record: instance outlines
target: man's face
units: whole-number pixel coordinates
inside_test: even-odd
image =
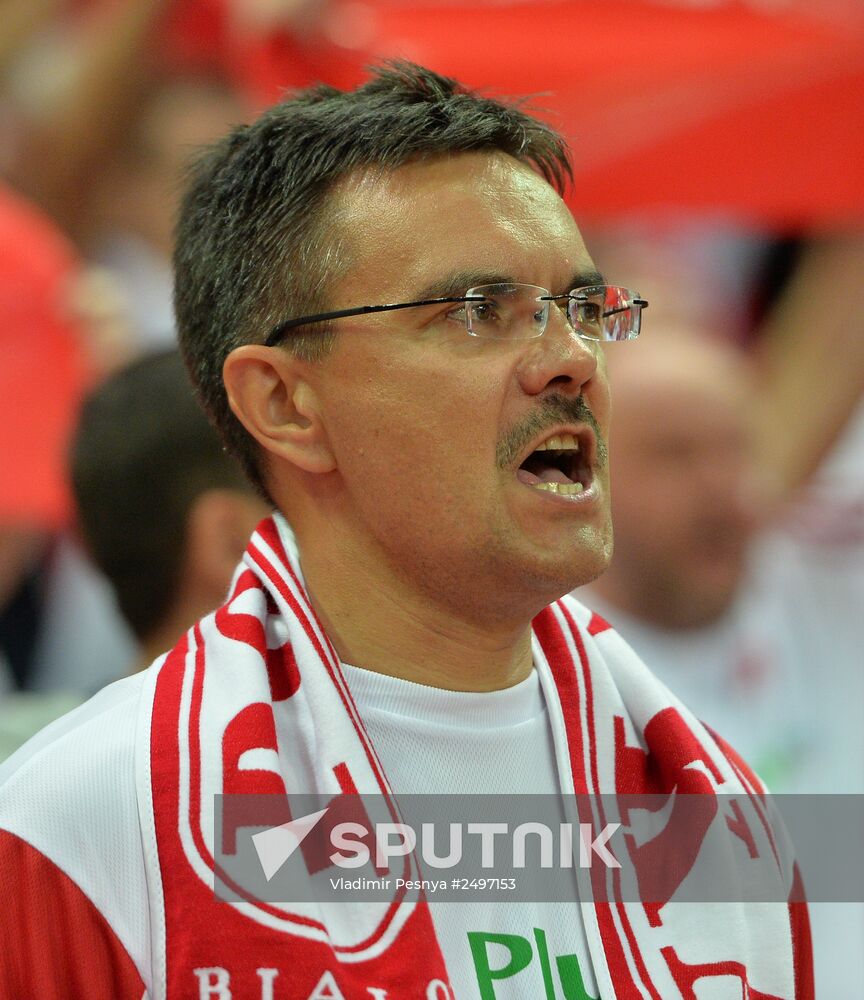
[[[687,628],[710,624],[731,604],[742,578],[746,555],[758,507],[755,469],[748,436],[748,373],[731,349],[683,336],[647,344],[636,365],[632,357],[617,357],[611,374],[616,398],[612,469],[615,492],[616,551],[611,570],[598,585],[599,592],[632,613],[668,628]]]
[[[337,321],[339,333],[333,351],[313,372],[327,434],[338,464],[335,509],[364,559],[381,559],[407,584],[442,604],[495,618],[533,611],[604,570],[611,551],[608,480],[603,456],[610,404],[601,348],[576,337],[556,307],[541,338],[501,342],[468,336],[460,305],[440,305]],[[344,278],[331,287],[328,306],[334,309],[463,294],[468,287],[499,281],[529,282],[560,293],[598,279],[571,214],[553,189],[529,168],[502,154],[464,154],[351,180],[335,196],[338,227],[345,237],[350,262]],[[579,444],[583,493],[564,496],[527,484],[519,466],[551,434],[572,434]]]

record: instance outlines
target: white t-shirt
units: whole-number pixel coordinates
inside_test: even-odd
[[[345,676],[394,793],[473,795],[561,794],[551,732],[538,674],[534,670],[525,681],[505,690],[479,693],[445,691],[349,666],[343,666]],[[457,1000],[484,1000],[481,984],[494,987],[494,1000],[519,1000],[545,996],[543,965],[552,972],[556,995],[580,1000],[599,996],[577,903],[436,902],[433,896],[428,897],[435,927]],[[490,982],[489,973],[522,964],[530,949],[530,961],[513,975]]]

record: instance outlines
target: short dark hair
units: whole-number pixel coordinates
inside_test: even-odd
[[[177,596],[190,510],[198,496],[212,488],[249,490],[241,469],[225,451],[195,400],[179,354],[173,351],[144,357],[104,381],[84,401],[71,447],[70,470],[80,529],[91,556],[113,586],[121,611],[138,638],[144,640],[163,622]]]
[[[337,181],[360,168],[395,169],[412,161],[463,152],[500,151],[531,165],[561,193],[572,174],[564,140],[517,104],[482,97],[453,80],[413,64],[395,61],[377,69],[369,82],[347,93],[323,85],[304,90],[268,110],[253,124],[238,127],[203,155],[193,167],[178,221],[175,257],[175,305],[181,348],[200,400],[228,446],[262,494],[267,496],[258,446],[230,410],[221,370],[228,354],[241,344],[261,342],[279,321],[293,315],[312,314],[326,309],[325,288],[344,264],[339,238],[325,209],[327,199]],[[331,328],[299,329],[288,342],[296,355],[312,362],[324,356],[334,341]]]

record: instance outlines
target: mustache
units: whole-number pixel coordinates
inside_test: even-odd
[[[496,449],[496,462],[499,469],[509,468],[529,442],[544,430],[561,423],[584,423],[591,427],[597,440],[596,465],[601,469],[605,467],[608,457],[607,447],[601,435],[599,426],[593,414],[581,395],[575,398],[558,394],[549,394],[525,420],[511,429],[499,443]]]

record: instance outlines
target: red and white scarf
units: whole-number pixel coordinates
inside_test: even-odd
[[[191,629],[147,682],[139,734],[138,791],[151,911],[153,1000],[202,997],[274,1000],[446,1000],[460,997],[460,983],[450,982],[427,903],[395,894],[387,903],[292,904],[218,901],[214,894],[214,796],[228,794],[392,794],[346,682],[336,653],[311,608],[303,586],[294,539],[282,516],[263,521],[249,543],[225,605]],[[534,657],[548,706],[563,793],[732,792],[750,796],[757,815],[765,817],[764,789],[741,761],[678,703],[604,621],[567,597],[544,610],[534,622]],[[805,904],[699,904],[654,904],[580,901],[579,905],[602,1000],[697,1000],[701,997],[808,1000],[814,996]],[[763,850],[772,850],[791,888],[797,876],[767,817],[753,837]]]

